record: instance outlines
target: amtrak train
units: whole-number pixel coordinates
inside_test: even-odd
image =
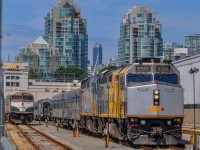
[[[54,96],[49,100],[51,107],[51,115],[49,117],[60,122],[64,126],[69,127],[73,127],[74,122],[78,122],[78,128],[88,131],[94,134],[104,134],[107,121],[109,124],[109,133],[111,137],[124,141],[127,140],[136,145],[176,145],[182,137],[182,133],[181,131],[183,119],[183,89],[180,83],[180,76],[178,71],[172,64],[166,63],[161,63],[157,60],[152,59],[151,61],[145,61],[124,66],[111,71],[105,71],[98,75],[86,79],[82,81],[80,89],[64,92]]]
[[[29,123],[33,121],[33,104],[34,98],[32,94],[30,92],[26,91],[14,91],[7,95],[6,100],[5,107],[6,119],[13,123],[24,124],[25,124]]]

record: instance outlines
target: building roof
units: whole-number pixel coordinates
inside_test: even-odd
[[[48,45],[48,43],[40,36],[31,44],[37,44],[44,45]]]

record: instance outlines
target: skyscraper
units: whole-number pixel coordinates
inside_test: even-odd
[[[19,60],[17,61],[26,62],[29,64],[29,68],[32,68],[36,73],[40,73],[43,77],[46,77],[52,68],[50,68],[51,61],[50,63],[50,61],[52,48],[51,45],[46,42],[42,37],[38,37],[34,42],[30,44],[26,47],[21,47],[19,51]]]
[[[139,59],[143,57],[157,57],[162,55],[162,45],[161,28],[161,24],[158,22],[156,13],[152,11],[146,6],[133,6],[124,16],[121,22],[120,29],[120,37],[118,43],[118,61],[119,65],[128,64],[130,64],[134,62],[134,60]]]
[[[185,47],[188,48],[189,56],[192,56],[200,53],[200,34],[195,34],[193,35],[186,35],[185,38]]]
[[[88,37],[86,28],[87,24],[86,19],[83,19],[80,15],[80,10],[74,2],[73,0],[59,0],[59,2],[53,6],[53,7],[47,15],[45,19],[45,33],[44,38],[48,43],[52,45],[52,50],[53,48],[51,60],[53,62],[51,63],[54,68],[58,68],[60,66],[66,66],[64,67],[71,66],[81,68],[82,70],[87,71],[88,49]]]
[[[96,43],[93,48],[93,67],[97,67],[98,65],[102,64],[102,48],[101,44]]]

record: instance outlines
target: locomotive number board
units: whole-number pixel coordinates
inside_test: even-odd
[[[151,71],[151,67],[146,65],[139,65],[141,66],[136,66],[136,72],[150,72]]]
[[[170,70],[170,66],[156,66],[156,72],[169,72]]]

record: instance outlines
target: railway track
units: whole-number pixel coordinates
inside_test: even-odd
[[[191,127],[187,126],[183,126],[182,129],[182,133],[187,134],[193,134],[194,132],[194,128],[190,126]],[[200,135],[200,128],[195,128],[195,130],[196,134]]]
[[[58,141],[55,140],[41,132],[29,126],[25,125],[16,125],[16,126],[18,129],[22,134],[36,150],[72,150],[72,149],[63,144]]]
[[[184,148],[177,147],[175,146],[168,146],[167,148],[159,147],[146,146],[142,146],[138,149],[143,150],[184,150]]]

